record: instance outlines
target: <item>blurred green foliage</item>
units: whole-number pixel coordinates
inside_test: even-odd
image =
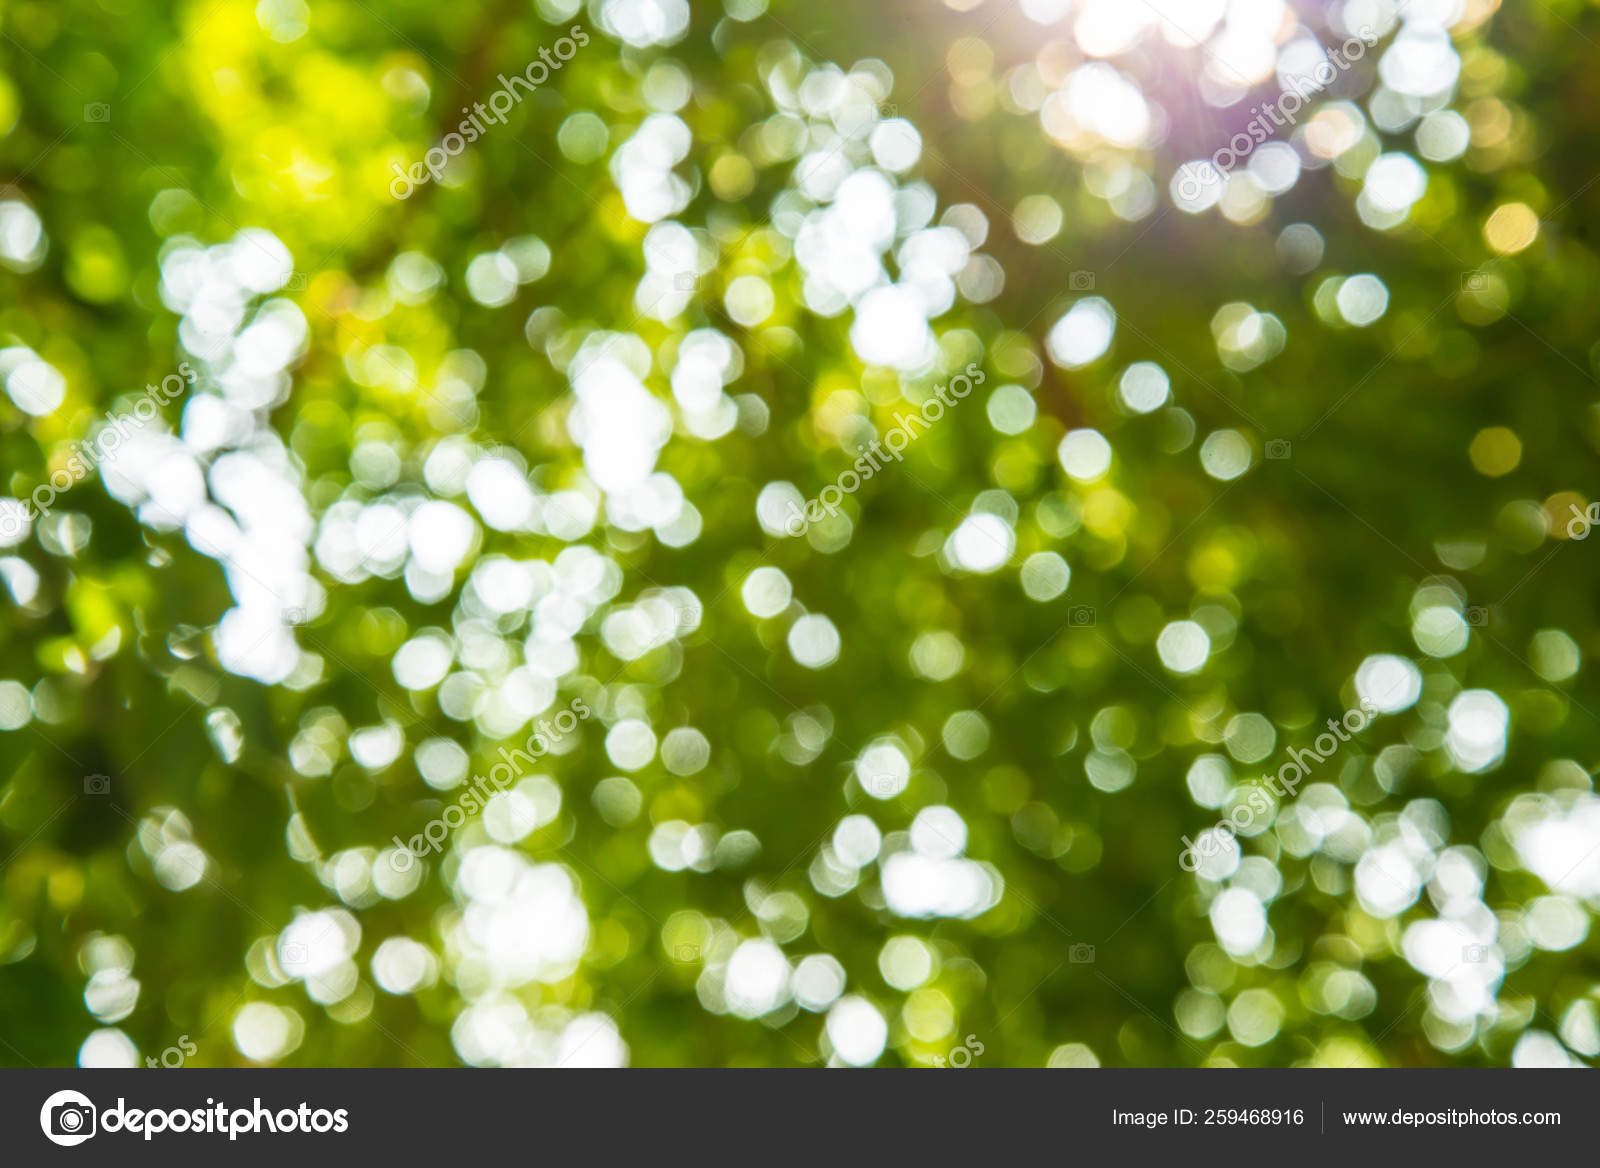
[[[935,1065],[975,1034],[981,1065],[1486,1064],[1598,1055],[1594,855],[1595,549],[1568,531],[1596,488],[1597,148],[1593,4],[1454,5],[1455,84],[1407,117],[1373,109],[1394,22],[1348,83],[1357,144],[1282,192],[1195,214],[1172,205],[1172,170],[1223,145],[1244,116],[1207,103],[1203,53],[1148,36],[1113,62],[1164,111],[1147,144],[1054,133],[1027,94],[1060,86],[1086,61],[1070,16],[1041,26],[1008,0],[956,6],[696,3],[670,44],[608,33],[671,18],[674,4],[497,3],[6,0],[0,15],[0,353],[0,490],[25,500],[102,422],[189,359],[205,366],[194,395],[231,393],[201,311],[175,306],[173,256],[265,229],[293,259],[281,289],[306,326],[280,386],[233,423],[280,437],[288,474],[323,536],[335,505],[432,498],[426,464],[448,437],[522,459],[542,505],[563,489],[600,501],[573,428],[572,359],[610,332],[677,423],[656,462],[693,506],[699,527],[607,523],[572,537],[485,525],[472,502],[473,536],[441,592],[389,568],[341,580],[308,530],[315,590],[283,609],[301,656],[292,676],[265,685],[219,656],[219,622],[254,585],[181,529],[87,477],[4,553],[0,729],[0,1061],[17,1066],[129,1061],[192,1038],[196,1064],[393,1065],[585,1060],[584,1025],[611,1017],[633,1065],[786,1065],[834,1060],[851,1021],[787,1001],[757,1020],[729,1008],[728,979],[768,987],[769,936],[792,964],[827,953],[888,1025],[881,1065]],[[466,893],[463,859],[493,841],[475,817],[399,885],[373,874],[455,797],[424,781],[414,748],[435,737],[458,741],[480,775],[529,730],[507,733],[396,677],[395,654],[424,629],[447,630],[461,670],[499,682],[540,616],[485,617],[467,577],[489,556],[550,563],[576,543],[617,573],[582,613],[556,706],[578,696],[596,712],[535,768],[560,788],[560,812],[509,847],[569,873],[586,921],[576,961],[560,957],[558,897],[487,922],[496,892]],[[850,311],[818,312],[795,252],[799,142],[864,166],[860,136],[829,146],[801,81],[827,63],[892,82],[870,115],[916,125],[919,179],[995,267],[965,268],[953,305],[933,319],[938,359],[902,373],[860,359]],[[1346,808],[1354,851],[1294,846],[1287,822],[1242,840],[1246,866],[1214,882],[1183,870],[1179,852],[1233,804],[1196,801],[1195,759],[1214,754],[1238,784],[1271,770],[1357,700],[1356,668],[1378,654],[1415,660],[1417,701],[1376,721],[1315,775]],[[953,807],[997,896],[985,912],[942,920],[895,913],[873,862],[830,894],[820,873],[842,817],[864,813],[902,850],[919,811]],[[773,482],[812,498],[850,464],[866,424],[880,434],[971,360],[986,383],[801,539],[757,522],[757,498]],[[643,284],[650,259],[622,148],[654,117],[679,120],[688,149],[668,162],[699,259],[687,283]],[[581,23],[590,42],[432,180],[397,201],[389,182],[568,28]],[[1363,176],[1381,151],[1414,155],[1420,113],[1458,110],[1471,144],[1426,168],[1426,192],[1392,223],[1362,213]],[[713,328],[737,344],[738,425],[711,438],[688,426],[671,371],[692,330]],[[1046,337],[1064,311],[1092,295],[1116,311],[1110,350],[1073,369],[1050,359]],[[1461,693],[1497,694],[1510,713],[1503,758],[1473,768],[1450,738]],[[1001,571],[963,571],[946,541],[972,511],[1001,515],[1016,543]],[[299,912],[348,941],[319,989],[284,969],[285,933]],[[1458,973],[1428,966],[1415,924],[1454,920],[1488,1000],[1462,1014]],[[1397,839],[1418,882],[1395,912],[1362,895],[1360,858]],[[625,771],[610,729],[629,720],[702,733],[709,761],[695,768],[690,737]],[[1212,924],[1226,887],[1266,903],[1265,939],[1230,954]],[[604,622],[656,594],[680,623],[636,655]],[[1180,676],[1156,649],[1163,628],[1192,617],[1209,635],[1204,667]],[[1172,399],[1146,414],[1119,406],[1119,377],[1139,360],[1162,366]],[[912,764],[904,790],[873,798],[854,764],[886,739]],[[1089,428],[1115,451],[1109,473],[1082,482],[1064,473],[1060,441]],[[789,635],[801,613],[823,613],[839,634],[837,661],[805,668]],[[1561,820],[1572,871],[1542,872],[1517,842],[1528,822]],[[1382,281],[1387,310],[1357,329],[1330,299],[1357,272]],[[1042,194],[1061,212],[1060,233],[1030,245],[1012,222],[1021,200]],[[1020,569],[1038,552],[1062,557],[1071,585],[1030,599]],[[766,618],[749,611],[747,580],[778,567],[794,598]],[[388,725],[404,734],[398,758],[362,765],[351,733]],[[1001,433],[991,393],[1021,383],[1037,417]],[[1248,471],[1219,478],[1200,453],[1219,432],[1248,453]],[[25,403],[35,358],[60,374],[61,404],[29,411]],[[1264,760],[1229,736],[1254,711],[1274,728]],[[535,274],[546,244],[548,269],[502,293],[514,240]],[[770,313],[752,310],[732,285],[750,275],[773,293]],[[204,424],[180,397],[161,412],[189,440]],[[1300,264],[1285,226],[1313,226],[1321,253]],[[1218,342],[1228,304],[1246,306],[1237,350]],[[1340,6],[1295,5],[1319,35]]]

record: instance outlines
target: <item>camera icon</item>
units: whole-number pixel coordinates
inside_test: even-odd
[[[898,105],[891,103],[885,103],[878,106],[878,112],[883,119],[892,119],[898,117]]]
[[[85,777],[83,788],[85,795],[104,795],[109,793],[111,784],[109,777],[103,774],[90,774]]]
[[[679,272],[674,277],[674,289],[681,292],[687,292],[696,290],[699,283],[699,278],[694,272]]]
[[[1486,607],[1476,606],[1470,606],[1465,609],[1464,616],[1467,625],[1474,627],[1485,627],[1489,621],[1489,611]]]
[[[896,776],[888,772],[870,771],[859,775],[860,784],[868,794],[880,799],[887,799],[896,794],[900,785]]]
[[[307,617],[305,609],[301,607],[291,607],[283,610],[283,619],[286,624],[292,626],[298,626],[306,623]]]
[[[95,1130],[96,1114],[92,1106],[69,1103],[65,1103],[56,1107],[52,1112],[51,1121],[52,1133],[59,1135],[77,1135],[92,1136]]]
[[[1466,292],[1480,292],[1486,290],[1489,284],[1489,279],[1486,273],[1476,270],[1463,273],[1461,279],[1461,291]]]
[[[295,942],[291,942],[282,947],[280,956],[282,965],[286,968],[304,965],[308,959],[308,950],[306,944]]]
[[[1075,964],[1091,964],[1095,962],[1096,951],[1095,946],[1084,943],[1071,945],[1068,955],[1069,962]]]
[[[297,292],[306,290],[308,279],[304,272],[294,271],[284,285],[285,290]]]
[[[1480,944],[1471,944],[1462,947],[1462,961],[1468,963],[1482,963],[1488,960],[1488,946]]]
[[[1289,440],[1283,439],[1273,439],[1267,441],[1265,445],[1265,457],[1270,460],[1288,460],[1291,456],[1291,444]]]
[[[699,946],[688,943],[680,943],[673,948],[673,959],[681,963],[693,963],[699,960],[701,956]]]
[[[1089,291],[1094,289],[1096,285],[1095,272],[1079,270],[1070,273],[1068,282],[1070,290],[1077,291]]]
[[[1074,606],[1068,610],[1068,624],[1073,627],[1093,627],[1096,623],[1096,610],[1090,606]]]
[[[40,1112],[40,1126],[45,1136],[53,1143],[63,1146],[72,1146],[82,1143],[97,1133],[97,1108],[87,1097],[75,1090],[63,1090],[54,1093],[45,1100]]]
[[[84,106],[84,121],[91,123],[109,123],[111,115],[111,107],[106,103],[89,103]]]

